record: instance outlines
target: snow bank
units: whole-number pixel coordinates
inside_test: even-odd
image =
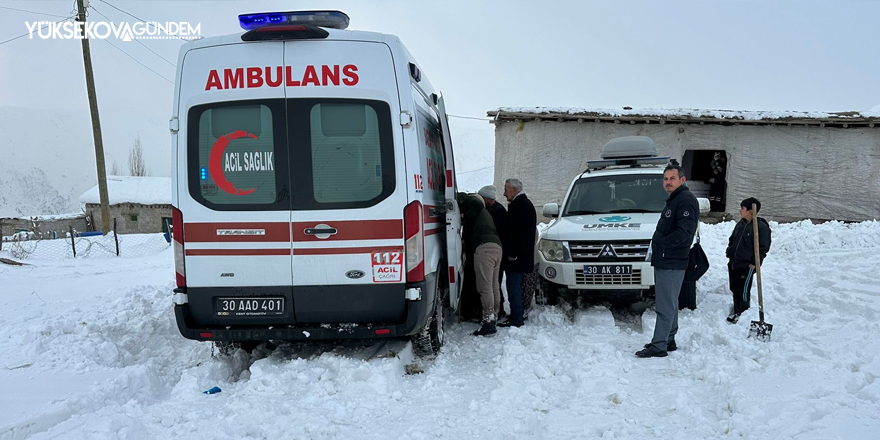
[[[252,356],[239,351],[228,357],[211,357],[211,345],[185,340],[176,331],[170,300],[173,271],[171,251],[135,259],[36,261],[29,267],[0,266],[8,294],[0,298],[0,349],[5,355],[0,370],[0,438],[209,438],[213,439],[350,438],[391,439],[465,438],[657,438],[696,439],[719,438],[874,438],[880,426],[880,286],[880,223],[773,224],[773,246],[763,268],[763,288],[767,321],[775,325],[772,341],[765,343],[747,339],[748,321],[757,318],[757,302],[736,326],[724,322],[731,302],[723,253],[734,224],[701,225],[703,245],[713,266],[698,283],[698,309],[681,312],[677,351],[662,359],[638,359],[632,354],[650,339],[656,315],[649,309],[641,316],[623,316],[602,306],[580,309],[534,306],[525,327],[501,329],[495,338],[473,338],[477,324],[447,320],[448,343],[434,362],[424,362],[424,374],[401,376],[399,359],[363,359],[338,344],[286,344],[273,351],[258,349]],[[222,393],[204,396],[201,391],[220,386]]]

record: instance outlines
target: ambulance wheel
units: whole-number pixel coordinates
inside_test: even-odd
[[[214,345],[218,350],[221,355],[228,356],[232,355],[236,350],[240,348],[250,355],[259,345],[263,341],[215,341]]]
[[[444,308],[440,300],[439,295],[435,295],[434,309],[429,320],[424,329],[412,337],[412,343],[415,354],[420,357],[433,357],[440,353],[440,349],[444,342],[445,336]]]

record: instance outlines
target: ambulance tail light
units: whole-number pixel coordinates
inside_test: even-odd
[[[244,30],[251,31],[261,28],[291,25],[301,25],[311,27],[318,27],[338,29],[343,30],[348,27],[350,20],[347,14],[336,10],[327,10],[323,11],[301,11],[275,12],[244,14],[239,15],[239,19],[240,25]]]
[[[424,252],[424,221],[423,217],[424,213],[422,204],[418,201],[414,201],[406,206],[404,210],[405,246],[406,274],[406,281],[410,283],[423,281],[425,277]]]
[[[181,211],[175,207],[172,207],[172,231],[174,254],[177,287],[186,287],[186,276],[184,256],[185,254],[185,247],[184,226]]]

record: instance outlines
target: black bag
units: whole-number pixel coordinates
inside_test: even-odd
[[[696,282],[690,282],[686,281],[682,283],[682,285],[678,299],[679,303],[679,311],[687,308],[691,310],[696,310]]]
[[[691,248],[689,255],[689,264],[685,274],[684,281],[685,283],[690,282],[695,282],[707,272],[710,266],[708,259],[701,246],[698,239],[697,243]]]

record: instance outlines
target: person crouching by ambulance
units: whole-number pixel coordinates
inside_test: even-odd
[[[497,332],[496,325],[497,317],[501,307],[501,299],[500,286],[497,281],[499,275],[502,255],[501,241],[494,224],[492,217],[485,207],[483,199],[479,195],[459,193],[457,199],[464,217],[463,228],[463,236],[466,255],[474,260],[474,268],[477,290],[479,294],[482,308],[482,327],[472,335],[490,337],[495,336]]]
[[[755,198],[751,197],[742,201],[740,211],[741,220],[737,223],[729,240],[729,244],[726,250],[726,255],[729,259],[728,267],[729,271],[729,284],[733,299],[733,306],[726,321],[735,324],[742,313],[750,308],[750,292],[755,270],[754,229],[752,222],[757,218],[758,224],[758,236],[760,256],[762,263],[771,247],[771,230],[767,220],[756,216],[762,204]],[[756,205],[755,212],[752,212],[752,204]]]

